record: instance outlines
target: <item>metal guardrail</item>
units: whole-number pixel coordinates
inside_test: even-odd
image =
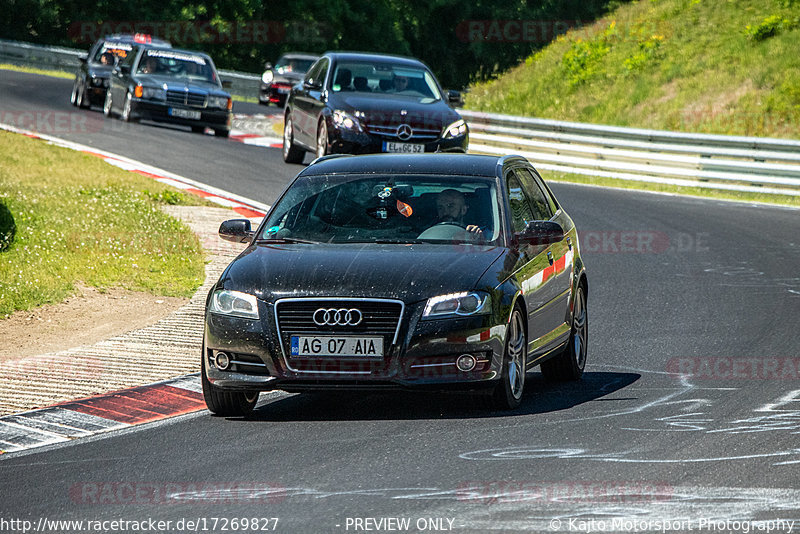
[[[470,151],[494,154],[517,153],[528,158],[540,169],[637,181],[694,187],[800,196],[800,141],[780,139],[699,134],[607,126],[501,115],[459,110],[470,126]]]
[[[85,50],[60,47],[45,46],[22,42],[0,39],[0,63],[6,63],[26,67],[38,68],[48,70],[60,70],[72,74],[76,72],[80,64],[78,59],[88,52],[88,46]],[[260,75],[235,71],[219,70],[220,75],[223,79],[232,81],[231,93],[237,95],[250,98],[258,98]]]

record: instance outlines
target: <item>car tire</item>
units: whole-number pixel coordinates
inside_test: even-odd
[[[128,92],[125,96],[123,107],[120,117],[122,121],[129,122],[136,122],[137,120],[134,113],[133,103],[132,102],[130,93]]]
[[[71,93],[70,100],[71,105],[76,106],[77,106],[77,99],[78,79],[77,76],[73,84]]]
[[[324,117],[319,123],[317,131],[316,156],[318,158],[322,157],[328,154],[328,133],[326,124]]]
[[[252,412],[258,400],[259,392],[224,391],[210,383],[206,375],[206,364],[204,356],[201,366],[201,382],[204,399],[208,410],[213,414],[226,417],[237,417],[246,415]]]
[[[552,382],[571,381],[580,379],[585,367],[587,351],[588,329],[588,314],[584,287],[579,285],[575,295],[571,330],[569,340],[566,347],[557,355],[541,364],[541,371],[545,379]]]
[[[524,315],[519,307],[515,307],[512,312],[511,319],[508,326],[502,364],[500,383],[492,391],[490,399],[490,407],[500,410],[512,410],[520,407],[525,384],[527,364],[527,341],[524,324]]]
[[[85,81],[81,80],[78,85],[76,96],[76,107],[84,109],[90,107],[89,97],[86,93]]]
[[[226,129],[216,129],[214,130],[214,134],[217,138],[218,137],[228,138],[230,134],[230,131]]]
[[[287,97],[285,96],[279,98],[279,102],[277,104],[278,107],[281,108],[285,108],[286,103],[287,101]]]
[[[191,131],[194,133],[201,133],[201,134],[205,133],[205,127],[203,126],[191,126]]]
[[[283,158],[286,163],[302,163],[305,156],[305,151],[294,144],[293,123],[289,114],[287,114],[285,119],[283,137]]]
[[[104,103],[103,112],[106,117],[113,118],[113,109],[112,94],[110,88],[106,91],[106,97]]]

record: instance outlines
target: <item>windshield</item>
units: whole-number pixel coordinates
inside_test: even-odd
[[[441,95],[432,74],[423,68],[389,63],[341,62],[336,65],[334,74],[332,79],[333,83],[331,88],[333,92],[344,92],[348,91],[398,95],[430,102],[441,99]]]
[[[275,66],[276,71],[280,74],[291,72],[296,73],[303,73],[307,72],[315,60],[309,59],[291,58],[281,57]]]
[[[132,50],[133,48],[131,44],[110,41],[106,41],[97,50],[92,60],[98,62],[109,65],[113,64],[115,55],[121,59],[125,59]]]
[[[483,244],[501,239],[500,213],[495,180],[487,178],[444,176],[352,176],[325,176],[300,177],[289,189],[272,211],[259,239],[292,240],[333,243],[372,242],[409,243],[448,243]]]
[[[145,74],[153,74],[174,77],[183,77],[196,80],[217,83],[217,77],[213,67],[207,58],[199,55],[163,50],[147,50],[140,60],[136,73]]]

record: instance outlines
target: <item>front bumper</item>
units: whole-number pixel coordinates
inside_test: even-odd
[[[203,353],[207,377],[211,383],[222,389],[267,391],[277,389],[293,392],[300,391],[334,389],[481,389],[495,385],[500,377],[506,324],[496,324],[491,315],[435,320],[421,320],[422,306],[405,308],[396,342],[384,345],[384,356],[380,358],[342,358],[331,356],[298,358],[288,355],[288,347],[281,345],[272,306],[261,302],[260,320],[250,320],[206,313]],[[462,372],[455,366],[456,358],[465,353],[474,355],[478,362],[474,369]],[[217,351],[224,351],[234,363],[225,371],[219,370],[214,362]]]
[[[132,103],[132,111],[139,119],[170,123],[188,126],[202,126],[217,130],[231,130],[232,112],[227,110],[187,107],[133,98]],[[174,116],[170,114],[170,109],[192,112],[200,112],[200,119],[191,119]]]
[[[448,138],[439,138],[431,140],[415,140],[413,137],[407,141],[401,141],[396,138],[382,136],[353,129],[338,127],[329,122],[328,126],[330,153],[356,154],[368,154],[385,152],[385,143],[390,142],[413,144],[423,144],[425,152],[467,152],[469,143],[469,134]]]

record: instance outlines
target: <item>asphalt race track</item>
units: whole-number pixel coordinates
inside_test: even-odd
[[[559,184],[552,187],[581,230],[581,245],[589,276],[590,343],[587,371],[581,383],[547,385],[538,373],[531,375],[522,407],[513,413],[489,412],[468,397],[412,394],[264,395],[252,418],[225,420],[202,412],[60,446],[0,457],[0,518],[30,520],[172,521],[161,531],[274,531],[291,533],[390,531],[427,531],[478,532],[605,531],[647,530],[736,532],[734,521],[800,521],[800,338],[797,334],[800,305],[800,218],[796,210]],[[300,166],[284,165],[279,149],[258,148],[173,127],[124,123],[69,106],[70,81],[0,71],[0,117],[41,112],[88,115],[91,131],[43,132],[131,157],[261,202],[270,203]]]

